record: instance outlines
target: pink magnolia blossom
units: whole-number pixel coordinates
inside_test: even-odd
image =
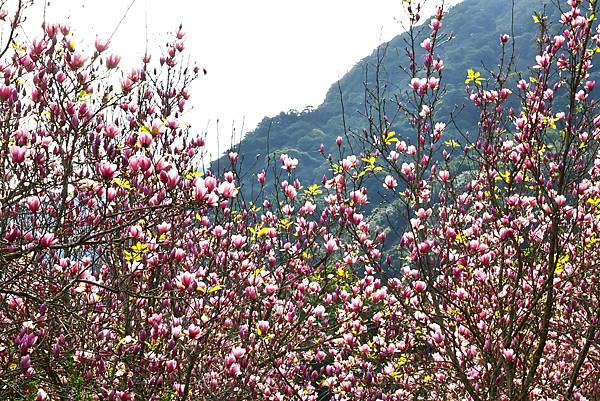
[[[29,210],[34,213],[40,210],[41,204],[40,198],[37,196],[32,196],[27,199],[26,203]]]
[[[27,152],[27,147],[23,146],[19,146],[13,145],[10,149],[10,154],[13,162],[17,163],[21,163],[25,161],[26,156]]]
[[[45,390],[41,388],[39,388],[36,395],[36,401],[44,401],[48,399],[48,396]]]
[[[95,47],[98,53],[101,53],[108,49],[109,45],[109,43],[107,40],[103,40],[97,37],[95,41]]]
[[[225,181],[220,183],[218,187],[217,192],[225,198],[232,198],[236,196],[238,192],[238,190],[235,186],[235,184],[230,182]]]
[[[261,320],[257,322],[257,333],[262,336],[266,335],[268,333],[270,325],[268,321],[262,320]]]
[[[110,180],[114,178],[117,169],[117,165],[112,163],[104,162],[103,162],[98,166],[98,170],[101,176],[104,180]]]
[[[106,67],[109,69],[113,69],[117,67],[120,62],[121,58],[119,55],[112,53],[106,59]]]
[[[425,282],[421,281],[415,281],[414,283],[414,287],[415,291],[419,292],[423,292],[426,288],[427,286]]]
[[[328,253],[329,252],[333,252],[339,249],[337,242],[335,239],[331,239],[326,242],[325,247]]]
[[[54,233],[46,233],[41,237],[39,242],[41,247],[46,248],[47,248],[51,246],[57,242],[57,240],[55,237]]]
[[[76,53],[69,57],[68,62],[70,69],[76,71],[74,70],[78,70],[81,68],[85,65],[86,59],[81,53]]]
[[[247,237],[242,235],[237,235],[237,234],[232,236],[231,240],[234,247],[234,248],[239,249],[243,248],[246,244]]]
[[[295,158],[291,158],[286,154],[281,154],[280,159],[283,164],[282,169],[290,171],[296,168],[298,164],[298,160]]]
[[[385,187],[388,189],[394,189],[398,184],[396,180],[396,179],[389,175],[385,177],[383,185]]]

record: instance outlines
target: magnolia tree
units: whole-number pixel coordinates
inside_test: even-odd
[[[600,116],[593,92],[596,83],[589,78],[600,41],[600,30],[596,22],[597,1],[561,1],[558,25],[550,25],[545,15],[533,18],[540,26],[540,52],[532,62],[529,77],[515,76],[509,34],[498,38],[503,53],[496,68],[487,77],[470,69],[466,80],[468,97],[481,114],[476,136],[469,137],[462,152],[452,151],[458,144],[455,140],[445,141],[446,122],[434,113],[440,98],[443,61],[436,53],[447,37],[443,36],[441,11],[429,22],[430,36],[419,42],[411,28],[407,48],[411,94],[395,106],[406,115],[414,132],[410,142],[398,138],[381,116],[386,112],[381,102],[372,101],[373,109],[367,134],[369,160],[380,162],[386,173],[381,185],[399,206],[396,212],[409,222],[400,242],[406,258],[385,282],[392,303],[389,308],[401,330],[393,335],[381,336],[393,352],[383,374],[395,377],[388,394],[401,394],[407,398],[421,393],[424,399],[508,400],[594,400],[600,396],[599,270],[600,160]],[[456,167],[465,161],[475,169],[461,173]],[[362,346],[369,345],[375,338],[368,336]],[[424,53],[423,59],[417,59],[417,49]],[[412,21],[419,18],[414,11]]]
[[[556,37],[542,17],[540,53],[532,63],[531,79],[514,79],[508,35],[500,37],[501,62],[487,77],[470,70],[466,90],[480,114],[479,130],[462,151],[444,144],[448,122],[435,115],[442,91],[443,62],[437,50],[448,38],[442,33],[443,7],[431,18],[425,40],[416,39],[420,7],[414,0],[406,2],[411,21],[407,51],[410,87],[404,101],[395,105],[407,118],[414,132],[402,139],[386,117],[386,101],[373,96],[365,135],[351,142],[337,138],[338,156],[322,186],[297,181],[298,160],[279,154],[273,174],[258,173],[257,182],[274,196],[247,197],[239,187],[238,154],[231,152],[229,171],[219,174],[203,169],[202,140],[180,121],[197,69],[184,64],[184,33],[180,27],[160,57],[146,55],[136,68],[124,70],[107,42],[96,40],[95,49],[79,50],[67,25],[46,23],[30,42],[14,35],[22,21],[24,6],[0,13],[10,34],[0,61],[4,81],[0,88],[0,174],[0,397],[13,400],[418,400],[595,400],[600,394],[598,233],[600,229],[600,122],[589,76],[599,40],[595,19],[596,1],[564,3]],[[392,258],[383,246],[386,236],[369,222],[367,185],[375,180],[398,208],[393,217],[409,222]],[[456,168],[462,159],[477,168],[465,172]],[[360,143],[364,145],[360,154],[346,154]]]
[[[80,51],[67,25],[47,23],[29,42],[13,35],[23,21],[24,4],[9,18],[9,11],[1,13],[10,32],[0,68],[5,79],[0,87],[2,122],[1,139],[0,230],[0,394],[2,399],[70,400],[275,399],[318,396],[327,347],[337,345],[362,303],[338,287],[354,283],[343,267],[350,263],[368,263],[377,246],[363,217],[345,208],[340,179],[324,203],[316,192],[299,197],[300,184],[292,176],[298,160],[281,156],[287,179],[280,182],[282,198],[277,204],[246,202],[236,188],[235,153],[231,157],[233,170],[218,177],[202,170],[202,137],[194,136],[179,120],[189,97],[189,85],[198,72],[183,65],[184,34],[180,27],[154,66],[150,55],[145,56],[138,67],[128,70],[119,69],[120,56],[110,53],[109,43],[97,39],[94,49]],[[340,239],[348,223],[360,228],[362,242],[343,245]],[[364,205],[367,196],[358,190],[354,197]],[[345,262],[337,262],[333,255],[343,254]]]

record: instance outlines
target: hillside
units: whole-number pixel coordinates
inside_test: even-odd
[[[367,122],[364,116],[365,86],[372,87],[374,78],[373,73],[378,59],[383,60],[380,64],[380,81],[385,88],[383,95],[386,99],[392,99],[408,91],[409,77],[399,68],[408,62],[405,53],[407,34],[401,34],[389,42],[381,45],[370,55],[359,61],[342,79],[331,86],[323,103],[314,109],[284,112],[272,118],[264,118],[254,131],[248,133],[235,149],[240,155],[238,169],[243,172],[243,190],[250,195],[257,187],[254,173],[274,164],[268,160],[276,160],[279,154],[286,153],[299,159],[302,167],[297,170],[297,177],[305,184],[310,184],[327,169],[328,163],[318,151],[320,144],[326,145],[326,154],[335,147],[335,138],[344,132],[343,116],[349,133],[360,132]],[[452,34],[455,38],[439,50],[445,64],[443,81],[446,91],[442,104],[438,111],[442,119],[449,118],[451,112],[459,110],[455,117],[461,129],[468,131],[476,126],[476,110],[468,102],[464,91],[466,71],[471,67],[484,72],[497,66],[500,52],[499,35],[511,32],[512,1],[508,0],[465,0],[449,10],[443,20],[443,31]],[[533,64],[536,46],[537,25],[533,23],[532,14],[544,9],[545,0],[516,0],[514,14],[515,61],[517,71],[523,71]],[[392,128],[401,133],[405,122],[401,116],[390,116]],[[213,169],[223,170],[230,167],[229,161],[224,157],[213,163]],[[342,98],[345,112],[342,117]],[[449,136],[458,135],[448,130]]]

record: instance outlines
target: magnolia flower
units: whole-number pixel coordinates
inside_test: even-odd
[[[420,46],[424,49],[428,51],[429,51],[433,48],[433,44],[430,38],[427,38],[421,42]]]
[[[166,362],[166,369],[167,373],[171,373],[175,371],[177,368],[177,361],[172,359]]]
[[[104,180],[111,180],[114,178],[116,170],[117,170],[117,165],[112,163],[104,162],[103,162],[99,164],[98,170]]]
[[[366,204],[367,200],[367,196],[364,192],[360,190],[355,190],[357,191],[352,191],[350,194],[350,200],[354,203],[359,205],[363,205]]]
[[[231,242],[234,247],[234,248],[239,249],[243,248],[245,246],[247,237],[242,235],[233,235],[231,238]]]
[[[348,172],[352,167],[356,166],[358,161],[355,155],[351,155],[342,160],[341,163],[342,169],[346,172]]]
[[[328,252],[330,253],[335,251],[339,248],[335,239],[331,239],[326,242],[325,247],[327,251]]]
[[[418,292],[422,292],[426,289],[427,285],[425,282],[418,280],[420,281],[415,281],[413,284],[414,289]]]
[[[106,67],[109,69],[113,69],[117,67],[121,59],[122,58],[118,55],[113,53],[108,56],[106,60]]]
[[[509,362],[511,362],[515,360],[515,355],[514,350],[509,348],[510,349],[504,349],[502,353],[504,358],[505,359]]]
[[[19,146],[13,145],[10,149],[10,153],[12,160],[16,163],[20,163],[24,162],[27,151],[27,148],[23,146]]]
[[[175,248],[171,253],[171,257],[176,261],[180,262],[184,260],[186,255],[185,250],[181,248]]]
[[[146,132],[141,132],[138,136],[138,140],[142,147],[150,147],[153,141],[153,139],[152,135]]]
[[[418,90],[422,92],[424,92],[427,88],[428,84],[428,80],[425,78],[412,78],[409,84],[409,85],[412,89],[416,91]]]
[[[395,162],[399,159],[400,155],[398,152],[391,150],[387,159],[393,162]]]
[[[585,87],[587,91],[592,91],[595,87],[596,81],[592,80],[589,80],[585,82]]]
[[[281,154],[280,159],[283,164],[282,169],[290,171],[296,168],[298,164],[298,159],[294,158],[290,158],[287,154]]]
[[[208,192],[213,192],[213,191],[217,186],[217,181],[215,177],[211,176],[208,176],[204,178],[204,185],[206,188]]]
[[[257,322],[257,331],[258,335],[262,336],[266,335],[269,329],[269,322],[264,320],[261,320]]]
[[[69,57],[68,61],[69,67],[71,70],[75,71],[81,68],[85,64],[86,60],[86,59],[82,54],[78,53],[77,53]]]
[[[325,307],[322,305],[318,305],[314,308],[313,312],[315,316],[315,317],[320,318],[324,316],[325,312]]]
[[[179,181],[179,176],[178,171],[174,168],[170,168],[167,172],[163,171],[161,173],[161,180],[163,179],[163,175],[164,173],[166,177],[163,182],[165,182],[169,187],[174,188],[177,184]]]
[[[274,294],[278,291],[279,287],[275,284],[266,284],[264,288],[264,290],[265,294],[269,295],[273,295]]]
[[[583,90],[581,90],[576,93],[575,97],[578,102],[583,102],[588,96],[588,94]]]
[[[232,198],[236,196],[238,192],[234,184],[230,182],[225,181],[220,183],[218,187],[217,192],[225,198]]]
[[[226,171],[223,175],[224,178],[227,182],[232,183],[234,182],[235,176],[233,172],[229,171],[227,173]]]
[[[444,64],[443,60],[439,59],[436,59],[435,61],[434,59],[432,64],[434,68],[437,72],[439,72],[444,69]]]
[[[262,170],[261,172],[257,174],[257,179],[260,185],[263,186],[265,185],[266,179],[266,174],[265,170]]]
[[[246,286],[245,292],[246,296],[251,299],[256,299],[258,295],[257,290],[255,286],[248,286],[247,288]]]
[[[179,127],[179,123],[177,119],[177,118],[170,116],[168,117],[167,118],[165,124],[166,127],[171,129],[175,129]]]
[[[557,35],[559,36],[554,36],[553,41],[553,43],[554,47],[558,49],[558,48],[562,47],[565,41],[565,37],[561,35]]]
[[[438,345],[443,343],[444,341],[444,336],[440,331],[436,331],[432,334],[432,338],[435,343],[438,344]]]
[[[126,79],[121,80],[121,87],[124,92],[128,92],[132,90],[134,83],[133,81],[128,78],[124,78]]]
[[[118,135],[119,135],[121,131],[120,131],[119,127],[114,124],[110,124],[104,127],[104,132],[106,136],[110,138],[114,138]]]
[[[398,185],[397,180],[393,177],[389,175],[387,175],[384,180],[383,186],[388,189],[392,189],[393,190]]]
[[[35,212],[39,211],[41,204],[40,198],[37,196],[33,196],[26,199],[27,206],[30,211],[35,213]]]
[[[228,231],[221,226],[222,225],[218,225],[214,227],[213,232],[214,235],[219,238],[224,236],[227,232]]]
[[[232,350],[232,356],[233,354],[234,358],[239,359],[243,357],[246,353],[246,349],[241,347],[234,347]]]
[[[300,210],[300,214],[303,215],[311,214],[315,211],[316,207],[316,205],[309,201],[306,201],[305,203]]]
[[[403,174],[408,175],[412,173],[414,169],[414,163],[403,163],[401,169],[401,170]]]
[[[95,43],[95,47],[98,53],[101,53],[105,51],[109,46],[109,42],[106,40],[101,40],[100,38],[96,38]]]
[[[428,87],[433,90],[434,90],[438,89],[439,85],[439,79],[435,77],[430,77],[427,82]]]
[[[550,56],[547,52],[542,55],[537,55],[536,58],[536,66],[532,67],[534,68],[540,68],[545,69],[549,67],[550,63]]]
[[[47,248],[51,246],[55,243],[57,242],[53,233],[46,233],[41,237],[39,242],[40,244],[43,248]]]
[[[192,339],[196,339],[200,336],[201,328],[193,324],[192,324],[188,327],[187,332],[188,336]]]
[[[289,185],[285,187],[284,192],[287,198],[291,199],[295,199],[297,195],[297,191],[294,186],[290,185]]]
[[[39,388],[36,395],[36,401],[43,401],[47,400],[47,394],[45,390],[41,388]]]
[[[242,374],[240,367],[241,366],[237,363],[234,363],[230,365],[227,370],[227,374],[232,377],[234,377],[238,376]]]
[[[12,86],[0,86],[0,100],[5,101],[9,100],[13,101],[16,100],[17,94],[17,93],[16,89]]]

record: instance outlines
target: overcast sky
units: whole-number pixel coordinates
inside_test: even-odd
[[[196,129],[208,133],[208,147],[214,156],[216,148],[217,119],[222,140],[221,151],[227,146],[233,127],[239,134],[244,121],[244,132],[252,129],[264,116],[272,116],[292,108],[302,110],[306,105],[317,106],[322,102],[330,85],[340,78],[358,61],[369,54],[379,44],[389,40],[402,31],[403,9],[402,0],[212,0],[50,0],[47,7],[47,22],[68,21],[78,39],[92,45],[96,35],[105,39],[111,34],[123,16],[126,16],[112,40],[111,50],[122,55],[125,63],[131,63],[145,52],[147,19],[150,51],[155,50],[181,22],[186,33],[186,46],[193,60],[208,70],[208,75],[200,79],[191,92],[194,109],[187,117]],[[44,3],[38,0],[36,7],[29,11],[30,23],[41,17]]]

